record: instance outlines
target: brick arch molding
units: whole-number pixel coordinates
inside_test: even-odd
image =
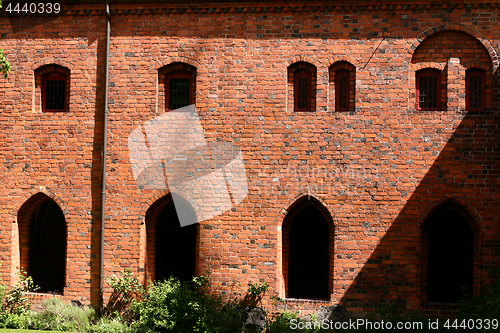
[[[317,69],[322,66],[322,63],[316,59],[305,55],[296,55],[286,60],[284,64],[287,68],[296,63],[301,62],[305,62],[314,65]]]
[[[192,197],[186,194],[180,194],[176,192],[173,192],[168,189],[160,190],[155,193],[149,197],[141,207],[139,214],[139,220],[141,224],[145,225],[146,219],[146,215],[149,209],[156,203],[160,200],[169,195],[174,194],[180,197],[186,201],[193,209],[197,215],[199,215],[200,207]]]
[[[357,59],[349,55],[338,55],[336,56],[330,57],[326,62],[326,66],[329,67],[338,62],[346,62],[351,64],[356,70],[358,69],[360,65]]]
[[[450,202],[455,203],[464,209],[473,219],[477,227],[479,232],[483,232],[485,229],[484,222],[482,218],[477,211],[471,204],[466,201],[455,196],[446,196],[433,203],[423,212],[419,218],[417,225],[416,223],[417,232],[419,232],[424,225],[432,214],[438,209],[442,206]]]
[[[50,190],[43,186],[37,186],[31,190],[24,195],[15,205],[11,215],[15,216],[15,220],[17,223],[17,216],[20,208],[30,199],[35,195],[39,193],[42,193],[57,203],[61,209],[66,218],[68,215],[68,207],[60,197]]]
[[[162,68],[163,67],[176,62],[188,64],[198,69],[202,66],[202,65],[195,60],[191,58],[187,57],[168,57],[164,59],[157,62],[152,65],[152,68],[158,70]]]
[[[276,221],[278,225],[282,227],[285,220],[289,213],[308,202],[314,205],[325,215],[324,213],[328,213],[328,216],[324,216],[332,228],[335,230],[336,225],[333,221],[334,214],[329,208],[326,202],[318,196],[312,195],[309,193],[300,193],[295,197],[291,200],[288,203],[279,213]]]
[[[491,68],[492,67],[487,64],[486,64],[479,62],[466,62],[462,64],[461,64],[466,70],[468,69],[475,68],[480,69],[486,71],[490,70]]]
[[[43,66],[48,65],[58,65],[66,68],[72,71],[74,67],[71,63],[61,60],[57,58],[46,58],[33,64],[31,67],[32,70],[36,70]]]
[[[476,30],[470,27],[459,24],[445,24],[434,27],[428,29],[422,33],[417,37],[409,48],[408,53],[409,61],[411,61],[414,53],[420,44],[421,44],[429,37],[437,33],[447,31],[458,31],[466,33],[475,38],[483,45],[490,56],[492,64],[492,72],[494,73],[498,68],[500,64],[497,54],[494,48],[491,43],[483,34]]]
[[[414,64],[410,64],[410,69],[415,72],[419,70],[424,69],[430,68],[440,70],[438,71],[443,71],[447,64],[448,63],[442,62],[421,62]]]

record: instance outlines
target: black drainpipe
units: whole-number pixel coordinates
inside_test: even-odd
[[[110,38],[110,16],[109,3],[107,0],[106,5],[106,44],[105,67],[105,82],[104,101],[103,138],[102,163],[102,176],[101,199],[101,221],[100,244],[100,257],[99,280],[99,310],[102,315],[104,305],[103,294],[104,272],[104,243],[105,221],[106,177],[107,140],[108,112],[108,100],[109,78],[109,60]]]

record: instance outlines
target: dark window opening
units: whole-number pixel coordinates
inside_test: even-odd
[[[62,211],[54,201],[50,200],[46,200],[36,210],[31,223],[30,232],[28,273],[33,279],[34,284],[40,287],[39,292],[47,292],[62,293],[64,288],[65,281],[66,259],[66,222]]]
[[[473,263],[474,233],[472,228],[467,221],[461,214],[454,210],[440,210],[432,215],[429,221],[428,228],[425,230],[428,242],[427,260],[427,298],[428,302],[445,302],[456,303],[468,293],[472,294],[473,290]]]
[[[294,217],[289,226],[288,243],[288,286],[287,297],[292,298],[319,299],[329,299],[329,279],[330,261],[329,248],[330,230],[328,223],[320,211],[310,204]]]
[[[426,70],[417,71],[417,89],[416,93],[417,99],[417,110],[440,110],[440,84],[441,76],[439,70],[427,69]]]
[[[197,223],[181,227],[178,218],[177,211],[181,211],[183,215],[196,222],[196,214],[189,205],[181,200],[176,200],[176,205],[172,200],[161,212],[158,217],[156,223],[156,251],[155,255],[156,267],[155,271],[156,281],[167,279],[171,276],[175,276],[182,281],[190,281],[195,275]]]
[[[485,97],[486,93],[485,84],[485,72],[481,70],[470,69],[466,71],[466,105],[467,111],[483,111],[486,109],[485,104]]]
[[[192,74],[187,72],[174,72],[166,75],[167,82],[166,87],[166,94],[167,104],[168,110],[173,110],[187,106],[193,103],[193,99]]]
[[[350,77],[350,72],[347,70],[337,70],[335,74],[335,98],[336,96],[335,105],[337,111],[349,111],[349,99],[350,81],[349,83]]]
[[[294,83],[295,105],[295,111],[311,111],[311,83],[312,77],[311,72],[303,70],[304,71],[295,72],[294,77],[295,85]]]
[[[58,73],[51,73],[43,76],[43,87],[42,96],[43,110],[44,112],[59,111],[66,111],[66,97],[67,83],[66,76],[62,74]]]

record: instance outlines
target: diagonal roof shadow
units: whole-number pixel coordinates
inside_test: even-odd
[[[425,265],[422,226],[427,216],[442,203],[452,199],[470,213],[478,227],[478,236],[474,256],[474,294],[478,293],[480,288],[492,280],[487,271],[500,265],[500,115],[495,112],[466,114],[434,162],[377,245],[358,273],[352,271],[354,282],[347,287],[340,303],[355,313],[365,312],[367,309],[386,308],[396,303],[399,309],[405,311],[411,310],[432,313],[454,309],[448,304],[425,303],[424,279]],[[374,236],[379,229],[368,226],[365,234]],[[335,253],[335,260],[342,260],[345,256]],[[349,278],[339,276],[338,281],[353,281]],[[347,274],[338,270],[336,274]],[[342,288],[337,281],[337,289]]]

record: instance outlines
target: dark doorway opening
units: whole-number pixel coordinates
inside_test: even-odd
[[[329,290],[330,250],[329,242],[330,238],[330,228],[328,223],[322,213],[314,205],[306,205],[290,222],[288,236],[288,286],[287,297],[292,298],[319,299],[329,299],[330,295]]]
[[[64,288],[65,281],[66,259],[66,246],[67,238],[66,223],[63,212],[57,204],[51,200],[46,200],[36,209],[31,222],[29,244],[29,266],[28,275],[32,277],[34,284],[40,287],[39,292],[45,292],[62,293]]]
[[[424,229],[424,240],[426,237],[428,242],[427,255],[427,302],[445,302],[456,303],[468,293],[472,294],[473,290],[473,263],[474,241],[474,233],[473,229],[465,218],[460,213],[455,210],[445,207],[435,212],[430,218]]]
[[[176,204],[172,201],[165,206],[160,213],[156,221],[156,231],[155,272],[156,280],[162,280],[167,279],[171,276],[175,276],[182,281],[190,281],[195,275],[196,251],[197,223],[181,227],[177,211],[182,212],[183,218],[188,218],[193,221],[197,221],[196,214],[189,204],[181,199],[176,201]]]

